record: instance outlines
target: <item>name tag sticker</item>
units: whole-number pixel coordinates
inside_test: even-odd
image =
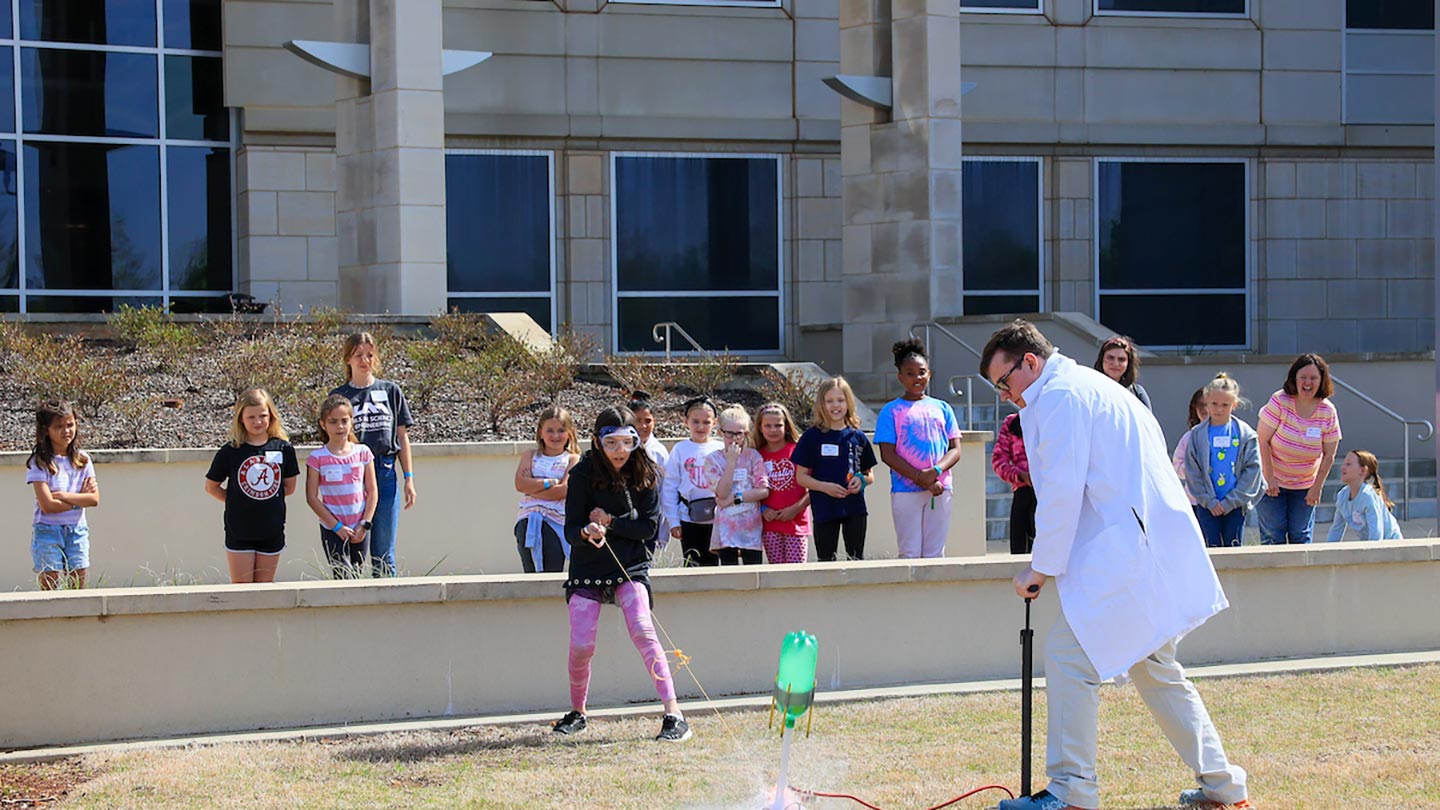
[[[1212,447],[1214,448],[1223,449],[1229,446],[1229,440],[1228,436],[1216,436],[1212,438]]]
[[[264,461],[269,464],[282,464],[282,451],[266,451]]]
[[[821,449],[821,453],[822,457],[839,457],[839,448],[838,444],[822,444]]]
[[[1317,427],[1309,427],[1306,431],[1306,438],[1321,438],[1322,435],[1321,428]]]
[[[323,469],[323,477],[326,482],[340,482],[344,480],[346,473],[346,468],[336,465],[332,465]]]
[[[372,401],[383,402],[388,402],[388,397],[387,392],[383,390],[373,390],[369,392],[369,397]]]
[[[732,479],[736,483],[744,485],[748,480],[748,474],[746,470],[738,469],[734,473]]]
[[[775,462],[770,460],[764,461],[764,466],[768,477],[769,476],[773,476],[775,471]]]

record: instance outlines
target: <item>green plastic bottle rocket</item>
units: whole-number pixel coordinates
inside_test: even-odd
[[[785,726],[792,729],[797,719],[804,715],[810,708],[813,702],[816,683],[815,678],[818,656],[818,643],[815,636],[802,630],[787,634],[782,643],[773,695],[775,706],[784,712]]]

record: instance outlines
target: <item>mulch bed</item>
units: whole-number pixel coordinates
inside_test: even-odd
[[[92,778],[96,775],[83,767],[79,759],[73,758],[49,763],[17,765],[0,765],[0,808],[29,808],[50,806],[60,801],[78,785]]]

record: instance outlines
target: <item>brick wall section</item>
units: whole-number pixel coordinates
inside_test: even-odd
[[[791,211],[790,224],[787,230],[790,251],[786,263],[787,294],[789,298],[787,322],[797,327],[840,324],[844,319],[844,305],[842,284],[841,224],[843,215],[841,193],[842,178],[839,155],[799,155],[789,161],[791,172],[786,184]],[[796,345],[798,329],[789,329],[791,349]]]
[[[316,306],[335,306],[337,299],[338,264],[335,216],[336,165],[334,149],[303,147],[247,147],[240,150],[237,160],[238,192],[238,289],[289,312]]]
[[[1413,160],[1265,160],[1260,173],[1263,223],[1257,249],[1256,314],[1262,327],[1259,349],[1273,353],[1316,352],[1414,352],[1434,348],[1434,240],[1431,232],[1434,191],[1433,163]]]
[[[605,152],[571,151],[558,153],[557,202],[557,286],[559,321],[598,340],[604,351],[613,351],[611,304],[610,202],[608,192],[609,155]]]

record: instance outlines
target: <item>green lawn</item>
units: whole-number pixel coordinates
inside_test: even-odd
[[[708,713],[691,706],[695,738],[679,746],[654,743],[659,719],[597,720],[575,740],[554,739],[545,726],[471,729],[333,741],[236,745],[95,756],[27,771],[66,768],[85,774],[57,807],[233,807],[758,808],[778,764],[780,738],[766,729],[767,712]],[[1203,680],[1197,682],[1233,759],[1250,771],[1252,796],[1262,808],[1440,808],[1440,665],[1410,668],[1350,670],[1319,674]],[[811,790],[852,793],[887,810],[928,807],[983,784],[1018,785],[1018,695],[1014,692],[892,700],[819,708],[810,738],[796,737],[791,781]],[[1105,808],[1167,808],[1192,781],[1131,688],[1106,688],[1102,691],[1100,775]],[[1044,698],[1037,692],[1036,782],[1043,785]],[[1003,794],[993,792],[958,803],[957,808],[992,807]],[[838,799],[814,799],[806,807],[843,810],[860,806]],[[17,772],[0,768],[0,783]]]

